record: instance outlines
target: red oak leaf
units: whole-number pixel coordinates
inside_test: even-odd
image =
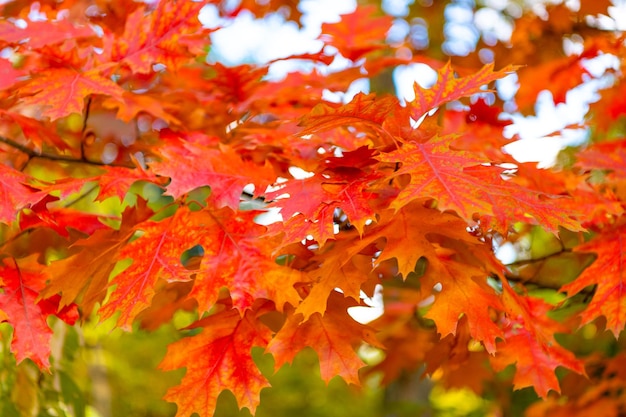
[[[193,326],[203,328],[200,334],[180,340],[169,346],[166,356],[159,367],[164,370],[173,370],[186,367],[186,373],[180,385],[169,390],[165,397],[167,401],[175,402],[178,406],[176,417],[188,416],[195,412],[203,416],[210,416],[214,414],[218,396],[224,390],[230,390],[234,395],[240,407],[247,407],[253,414],[259,402],[259,395],[262,388],[269,386],[269,382],[261,374],[251,356],[251,350],[253,346],[265,347],[269,341],[271,334],[270,330],[260,323],[253,311],[247,311],[242,318],[237,310],[228,310],[208,317]]]
[[[34,49],[39,49],[45,46],[55,44],[67,40],[96,36],[95,32],[87,26],[77,27],[67,20],[47,21],[30,21],[26,22],[26,28],[18,27],[14,22],[6,21],[0,22],[0,40],[10,44],[21,44],[23,48]]]
[[[45,286],[46,278],[42,272],[43,266],[36,263],[37,254],[30,257],[18,260],[5,258],[0,268],[0,278],[2,282],[2,293],[0,293],[0,309],[14,329],[11,349],[16,356],[18,363],[27,358],[31,359],[41,368],[47,370],[50,365],[49,361],[50,349],[50,339],[52,332],[46,321],[49,315],[54,314],[71,324],[79,317],[75,306],[68,307],[58,312],[58,297],[43,300],[39,300],[39,291]]]
[[[617,179],[626,179],[626,139],[597,143],[577,154],[578,165],[585,169],[593,169],[606,170],[610,171],[610,178]]]
[[[198,187],[211,186],[211,198],[219,206],[227,206],[237,210],[240,201],[243,188],[249,184],[254,184],[256,193],[261,194],[271,184],[275,181],[276,177],[273,170],[269,164],[259,165],[249,161],[242,160],[240,154],[230,147],[216,143],[213,139],[202,134],[190,132],[186,137],[180,137],[168,132],[162,134],[167,136],[170,143],[159,148],[161,161],[150,164],[151,171],[159,175],[170,177],[171,181],[166,187],[166,194],[171,195],[177,198]],[[209,141],[213,141],[209,147]]]
[[[319,104],[313,108],[311,112],[302,117],[299,124],[305,128],[298,134],[303,136],[350,125],[359,124],[371,125],[380,127],[388,116],[400,107],[398,101],[395,97],[389,96],[382,98],[377,98],[375,94],[368,94],[358,93],[349,104],[341,105],[327,103]]]
[[[553,308],[540,298],[517,295],[507,282],[503,280],[503,297],[507,312],[507,320],[504,327],[505,342],[499,345],[495,357],[490,357],[492,366],[499,371],[511,364],[516,363],[516,373],[513,379],[515,388],[533,387],[539,396],[546,398],[550,390],[560,392],[559,382],[554,372],[557,367],[565,367],[577,373],[585,375],[584,364],[570,352],[557,343],[553,336],[557,333],[567,333],[567,327],[548,317],[547,313]]]
[[[375,194],[367,190],[372,183],[381,176],[377,173],[369,173],[353,168],[333,172],[329,170],[305,179],[294,179],[290,180],[278,190],[266,194],[266,198],[272,200],[276,197],[280,197],[270,204],[270,207],[279,207],[281,214],[285,220],[285,227],[289,229],[297,225],[292,231],[299,230],[301,235],[291,234],[290,238],[300,240],[310,234],[321,244],[334,235],[325,233],[315,233],[319,231],[332,229],[333,210],[340,207],[348,217],[350,224],[357,228],[358,232],[363,233],[366,222],[374,217],[374,211],[370,205],[375,199]],[[307,231],[306,227],[302,227],[302,221],[309,222],[311,230]],[[304,216],[292,217],[299,212]],[[287,193],[289,197],[283,197]]]
[[[303,273],[288,266],[278,264],[272,252],[278,243],[278,239],[263,237],[266,228],[254,223],[254,218],[262,212],[244,211],[236,212],[226,207],[217,210],[208,206],[203,212],[203,235],[198,243],[203,246],[204,254],[200,266],[196,273],[195,284],[189,296],[197,300],[201,311],[208,311],[219,298],[220,289],[225,288],[229,290],[234,306],[242,312],[251,307],[255,299],[262,298],[274,301],[277,309],[281,311],[285,303],[296,306],[301,299],[293,286],[296,282],[305,281]]]
[[[76,113],[81,114],[85,105],[84,100],[92,94],[97,94],[112,97],[121,101],[124,90],[114,82],[100,75],[96,69],[80,73],[70,69],[58,68],[60,69],[52,69],[39,73],[37,77],[23,86],[20,90],[20,100],[24,105],[42,106],[42,114],[54,120]]]
[[[359,299],[362,285],[370,279],[370,273],[373,268],[370,255],[358,255],[379,238],[377,234],[366,235],[362,239],[354,232],[352,235],[338,235],[336,241],[331,241],[321,249],[321,253],[311,260],[321,263],[320,267],[309,272],[309,281],[313,284],[309,293],[296,309],[296,313],[301,313],[306,320],[314,313],[324,313],[329,295],[333,293],[336,288],[340,288],[345,295],[355,300]]]
[[[11,123],[19,126],[23,133],[24,137],[34,145],[34,150],[40,152],[44,144],[48,146],[52,146],[60,150],[68,149],[69,147],[48,123],[28,117],[18,113],[0,110],[0,118],[3,120],[7,120]]]
[[[131,185],[138,181],[142,181],[161,182],[153,174],[142,169],[133,169],[122,167],[103,166],[99,168],[105,171],[101,174],[84,178],[70,178],[58,180],[53,184],[43,188],[43,192],[50,193],[59,191],[62,198],[74,193],[80,192],[86,184],[92,183],[99,186],[98,193],[94,201],[104,201],[109,198],[116,197],[122,201],[128,192]]]
[[[171,70],[175,70],[202,51],[202,47],[208,43],[207,35],[198,19],[199,12],[204,6],[203,2],[184,1],[179,2],[165,0],[157,3],[156,8],[148,13],[142,6],[128,15],[123,36],[114,38],[111,47],[111,60],[127,64],[134,73],[151,73],[155,64],[163,64]]]
[[[353,61],[358,59],[368,53],[384,47],[384,42],[387,32],[390,28],[394,19],[390,16],[378,16],[378,8],[374,5],[359,7],[352,13],[341,16],[340,22],[336,23],[324,23],[322,26],[322,33],[319,38],[328,45],[336,47],[343,56]]]
[[[432,87],[428,88],[423,88],[418,83],[414,83],[415,99],[407,104],[411,111],[411,116],[414,120],[418,120],[429,111],[442,105],[442,104],[475,94],[485,92],[484,86],[490,82],[504,77],[516,69],[514,66],[509,66],[497,71],[493,72],[493,64],[486,65],[479,71],[471,75],[465,77],[457,78],[449,61],[442,69],[438,71],[438,79]]]
[[[432,239],[434,235],[441,234],[471,244],[477,244],[476,239],[466,232],[467,222],[455,215],[424,207],[420,202],[416,201],[393,213],[389,211],[381,214],[381,218],[373,229],[373,233],[386,240],[381,254],[376,261],[377,265],[387,260],[395,258],[398,266],[398,272],[406,279],[409,273],[414,271],[418,260],[422,257],[426,257],[429,261],[429,267],[440,273],[445,273],[445,268],[441,268],[437,251]]]
[[[100,221],[101,217],[96,214],[82,212],[72,208],[55,206],[51,208],[47,208],[47,204],[59,200],[51,196],[47,196],[29,209],[24,210],[21,214],[19,220],[19,225],[21,230],[30,229],[35,229],[38,227],[48,227],[53,229],[60,235],[64,237],[69,237],[69,233],[68,229],[78,230],[86,234],[91,235],[97,230],[102,229],[107,227]]]
[[[626,225],[622,225],[614,230],[603,234],[582,245],[576,247],[575,252],[593,253],[597,254],[597,258],[589,267],[584,270],[580,276],[570,283],[563,286],[561,290],[572,296],[589,286],[597,286],[591,301],[580,314],[583,324],[591,322],[600,316],[604,316],[607,321],[606,327],[614,333],[616,339],[626,326]]]
[[[376,339],[372,329],[353,320],[347,312],[347,308],[357,305],[351,298],[346,298],[334,291],[328,299],[328,307],[323,315],[319,313],[314,314],[307,320],[301,323],[302,317],[298,314],[290,314],[286,322],[267,346],[267,351],[275,357],[275,370],[279,369],[286,363],[291,363],[298,352],[308,346],[313,348],[317,353],[320,361],[321,377],[327,384],[334,376],[341,376],[347,383],[359,385],[358,370],[366,364],[355,353],[355,348],[365,341],[371,345],[381,347],[380,343]]]
[[[39,192],[27,185],[30,181],[29,177],[21,172],[0,163],[0,222],[9,223],[15,220],[20,210],[36,203],[45,197],[45,193]]]
[[[182,253],[200,242],[204,226],[203,221],[205,217],[202,212],[192,212],[185,207],[176,211],[175,215],[160,221],[146,221],[135,226],[134,231],[141,232],[140,237],[124,246],[118,253],[117,257],[121,260],[128,258],[132,259],[132,264],[113,279],[109,284],[115,287],[109,297],[99,310],[102,320],[106,319],[120,312],[117,322],[118,326],[130,330],[136,316],[142,311],[149,306],[154,295],[157,281],[161,279],[168,281],[187,281],[191,279],[192,271],[184,267],[181,262]]]
[[[554,104],[565,103],[567,92],[584,82],[585,76],[589,77],[589,73],[584,65],[583,58],[589,59],[593,56],[572,56],[553,60],[542,64],[520,69],[519,74],[519,82],[521,86],[515,98],[516,102],[520,108],[531,108],[535,103],[540,92],[547,89],[553,93]],[[537,83],[537,79],[545,80],[545,82]]]
[[[495,290],[487,284],[487,276],[488,272],[481,268],[449,259],[444,255],[440,255],[440,268],[445,270],[444,274],[429,268],[431,264],[431,257],[424,277],[422,277],[421,284],[427,292],[434,294],[435,300],[425,315],[436,323],[438,332],[444,337],[450,334],[456,334],[459,317],[466,315],[471,336],[476,340],[483,343],[486,350],[491,354],[496,353],[496,338],[503,338],[503,332],[494,322],[492,312],[498,312],[503,310],[502,303]]]
[[[76,241],[70,248],[70,255],[66,258],[52,262],[45,270],[49,282],[47,286],[41,290],[41,297],[49,297],[61,293],[60,306],[66,306],[78,300],[83,311],[91,312],[95,304],[102,302],[105,296],[109,277],[119,258],[119,252],[126,242],[133,236],[135,225],[148,219],[153,213],[147,206],[144,200],[138,199],[137,207],[128,207],[122,215],[122,223],[119,230],[107,228],[97,230],[87,238]]]
[[[482,166],[480,160],[468,152],[454,150],[451,146],[456,136],[436,136],[425,143],[407,143],[397,150],[376,157],[383,162],[402,163],[401,167],[390,176],[390,179],[403,174],[410,174],[411,178],[409,184],[403,187],[391,206],[397,210],[415,199],[436,198],[439,210],[453,210],[470,222],[476,213],[482,216],[491,216],[495,218],[494,226],[504,229],[513,221],[529,221],[529,216],[548,230],[555,231],[561,226],[574,230],[582,230],[580,223],[573,218],[578,212],[566,212],[558,203],[558,199],[551,200],[549,196],[523,187],[501,178],[503,169],[497,166]]]
[[[0,90],[5,90],[10,88],[19,81],[20,77],[24,76],[26,73],[26,71],[15,69],[13,65],[9,60],[5,59],[0,59]]]
[[[455,250],[468,252],[482,247],[481,243],[466,231],[467,223],[458,217],[448,213],[442,213],[415,202],[404,207],[394,214],[388,212],[383,214],[378,223],[373,229],[373,233],[384,238],[386,242],[380,255],[376,260],[377,264],[395,258],[399,271],[405,279],[414,270],[419,259],[425,257],[428,262],[426,273],[421,279],[422,298],[434,297],[434,302],[426,315],[435,321],[439,333],[444,337],[450,334],[455,334],[460,315],[466,315],[472,337],[483,343],[489,353],[495,352],[495,339],[503,334],[490,317],[491,310],[498,311],[502,310],[502,305],[494,290],[487,285],[486,276],[491,272],[489,267],[458,262],[453,253],[442,249],[438,241],[445,235],[445,239],[457,242]],[[487,254],[481,254],[480,260]],[[476,258],[471,253],[469,258]]]

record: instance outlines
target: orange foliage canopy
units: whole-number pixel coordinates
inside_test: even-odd
[[[292,72],[279,82],[267,78],[267,65],[226,66],[205,60],[211,33],[197,18],[205,2],[163,0],[150,3],[97,0],[41,1],[34,20],[30,2],[18,0],[0,5],[0,89],[0,255],[0,319],[14,326],[12,349],[18,361],[29,359],[48,371],[51,332],[45,319],[52,314],[70,324],[96,310],[102,320],[113,317],[120,328],[153,328],[170,319],[177,309],[194,310],[200,319],[189,328],[200,330],[170,346],[161,366],[165,370],[186,368],[184,379],[165,398],[178,404],[178,416],[213,414],[219,392],[232,390],[240,406],[256,410],[261,389],[269,385],[250,356],[255,346],[274,356],[277,369],[308,345],[318,353],[323,380],[339,376],[356,385],[371,372],[382,372],[385,384],[426,362],[426,370],[450,386],[464,384],[481,393],[485,382],[513,364],[516,372],[497,376],[517,388],[531,387],[549,401],[530,410],[536,415],[578,412],[557,402],[561,385],[554,370],[565,367],[567,378],[589,378],[608,385],[613,373],[587,375],[586,366],[596,366],[600,352],[590,359],[578,349],[579,328],[590,323],[619,337],[626,324],[626,148],[618,118],[626,112],[622,95],[603,91],[587,123],[600,120],[587,148],[548,172],[516,161],[505,153],[500,99],[490,106],[494,82],[520,69],[519,108],[527,113],[542,88],[550,89],[561,103],[567,91],[592,75],[584,67],[585,60],[604,54],[625,55],[623,38],[584,23],[586,16],[605,12],[609,2],[584,2],[578,12],[561,5],[547,7],[542,18],[528,11],[518,18],[510,44],[478,42],[495,54],[495,62],[482,66],[475,52],[465,57],[444,56],[438,46],[385,40],[393,21],[374,2],[321,27],[324,52],[286,57],[316,64],[311,73]],[[415,99],[404,103],[383,89],[338,104],[323,100],[324,90],[343,91],[364,75],[380,81],[396,65],[426,62],[437,70],[437,81],[427,88],[414,84]],[[493,254],[502,243],[516,244],[541,227],[563,248],[536,261],[534,272],[504,265]],[[382,284],[386,312],[368,326],[356,322],[347,312]],[[302,16],[295,1],[245,2],[236,9],[217,8],[228,19],[247,9],[260,17],[278,8],[296,20]],[[540,268],[549,257],[578,260],[569,280],[548,279]],[[617,411],[626,379],[614,380],[621,388],[606,392],[589,386],[586,409],[601,398]],[[365,343],[385,351],[385,359],[365,372],[355,349]],[[583,52],[567,58],[560,48],[563,37],[575,34]],[[268,208],[279,209],[282,218],[265,227],[258,219]],[[412,5],[412,17],[437,15],[443,8]],[[334,51],[350,60],[345,69],[328,70]],[[623,363],[623,342],[615,342],[618,355],[607,366]],[[616,89],[623,89],[623,70],[612,77]],[[179,285],[176,299],[159,297]],[[306,178],[292,176],[294,167],[310,173]],[[542,297],[537,288],[549,289],[557,298]],[[569,394],[573,403],[586,395],[579,390]],[[110,203],[108,212],[91,201]],[[463,368],[477,370],[459,377]]]

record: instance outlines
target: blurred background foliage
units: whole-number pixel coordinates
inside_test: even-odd
[[[138,417],[170,417],[176,414],[176,406],[162,399],[168,387],[178,383],[184,372],[161,372],[157,368],[168,344],[181,336],[174,325],[166,325],[151,333],[138,328],[130,334],[114,328],[111,320],[98,325],[88,324],[82,328],[56,321],[54,325],[52,374],[40,373],[35,365],[27,360],[16,366],[14,358],[7,349],[12,329],[6,324],[0,325],[2,337],[0,363],[0,414],[4,417],[108,417],[115,416]],[[293,364],[273,373],[273,358],[256,348],[253,352],[257,363],[272,385],[272,389],[262,391],[261,403],[256,413],[257,417],[299,416],[304,417],[432,416],[449,417],[490,415],[490,402],[465,389],[447,391],[437,386],[420,401],[393,399],[377,383],[376,378],[369,378],[361,388],[349,386],[340,378],[334,378],[327,386],[319,375],[319,364],[315,351],[307,349],[298,354]],[[251,417],[247,409],[240,410],[231,392],[223,392],[219,399],[216,417]]]

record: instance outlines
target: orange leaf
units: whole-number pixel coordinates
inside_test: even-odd
[[[355,348],[365,340],[376,347],[381,344],[376,340],[372,329],[355,321],[349,315],[346,309],[358,304],[334,291],[328,299],[328,307],[324,314],[316,313],[312,315],[305,321],[301,323],[302,317],[296,313],[289,315],[285,324],[267,346],[267,352],[272,353],[275,359],[275,370],[279,369],[286,363],[291,363],[298,352],[308,346],[312,347],[317,353],[320,361],[321,377],[327,384],[334,376],[341,376],[347,383],[359,385],[358,370],[366,364],[355,353]]]
[[[175,70],[195,57],[195,54],[201,52],[203,46],[208,43],[207,36],[197,18],[205,3],[189,1],[179,2],[168,0],[164,0],[157,3],[156,8],[148,13],[141,7],[131,13],[127,18],[123,36],[115,38],[111,47],[111,60],[118,62],[122,62],[129,66],[133,72],[144,74],[152,72],[155,64],[163,64],[170,70]]]
[[[312,259],[321,263],[320,267],[309,272],[309,280],[313,282],[310,292],[297,308],[296,313],[301,313],[307,320],[313,313],[324,313],[329,295],[333,293],[336,288],[340,288],[345,295],[357,301],[360,296],[361,286],[370,279],[369,274],[373,269],[370,255],[360,255],[358,254],[375,241],[379,239],[379,235],[375,234],[367,235],[361,238],[355,233],[351,235],[344,234],[338,235],[336,241],[332,241],[323,247],[320,254]]]
[[[377,99],[375,94],[368,94],[358,93],[348,104],[342,105],[327,103],[317,104],[310,113],[302,117],[299,124],[305,128],[298,135],[303,136],[329,130],[339,127],[361,123],[381,126],[387,117],[395,110],[401,108],[398,101],[395,97],[389,96]]]
[[[481,166],[482,161],[468,152],[452,150],[451,144],[455,140],[454,136],[436,136],[425,143],[407,142],[398,150],[377,156],[382,162],[402,163],[402,167],[393,173],[390,178],[403,174],[411,174],[410,183],[403,188],[390,207],[399,209],[415,199],[436,198],[439,210],[453,210],[470,222],[475,214],[495,217],[496,226],[504,230],[514,221],[528,222],[532,218],[548,230],[555,231],[561,226],[574,230],[582,230],[581,224],[572,218],[577,212],[568,212],[558,205],[558,199],[549,199],[546,195],[523,187],[501,178],[503,169],[497,166]]]
[[[166,186],[167,194],[178,198],[192,190],[204,186],[211,186],[211,198],[219,206],[227,206],[234,209],[238,209],[243,189],[247,184],[254,184],[256,192],[260,194],[274,181],[276,177],[270,165],[258,165],[252,162],[242,160],[240,154],[230,147],[216,143],[216,139],[197,132],[189,132],[182,138],[171,132],[162,132],[162,136],[172,142],[159,148],[161,161],[149,164],[152,172],[171,178],[171,182]]]
[[[0,309],[14,329],[11,350],[15,353],[18,363],[27,358],[31,359],[41,368],[47,370],[50,365],[49,361],[50,349],[50,339],[52,332],[46,321],[49,315],[54,314],[71,324],[79,317],[75,305],[58,312],[58,296],[48,300],[39,300],[39,292],[45,285],[45,276],[41,272],[43,268],[36,261],[37,255],[32,255],[28,258],[18,260],[5,258],[0,267],[0,275],[2,279],[0,298]]]
[[[160,179],[141,169],[133,169],[122,167],[103,166],[98,168],[105,171],[95,176],[84,178],[77,178],[75,177],[57,180],[54,184],[43,188],[43,192],[50,193],[56,191],[60,191],[61,197],[65,197],[72,193],[78,192],[88,183],[95,183],[99,187],[96,201],[103,201],[112,197],[116,197],[121,201],[123,201],[131,186],[135,182],[143,180],[158,183]]]
[[[92,36],[96,36],[95,32],[87,26],[79,27],[75,26],[67,20],[47,21],[21,21],[26,23],[26,27],[22,28],[9,21],[4,21],[0,22],[0,40],[9,44],[20,44],[22,48],[35,49],[39,49],[45,46],[59,43],[66,40],[84,38]]]
[[[216,210],[209,206],[203,213],[203,235],[198,243],[202,245],[204,253],[190,296],[197,300],[201,311],[208,311],[218,299],[220,290],[225,287],[229,290],[234,306],[242,312],[251,307],[256,299],[261,298],[273,301],[280,312],[285,304],[297,305],[300,298],[293,285],[304,280],[302,272],[276,262],[273,253],[278,240],[264,237],[265,227],[254,223],[254,218],[261,212],[249,211],[236,212],[226,207]]]
[[[9,223],[15,220],[20,210],[36,203],[44,197],[46,193],[38,192],[27,185],[30,180],[28,176],[19,171],[2,164],[0,164],[0,222]]]
[[[18,113],[0,110],[0,118],[4,120],[5,119],[14,124],[19,126],[23,133],[24,137],[34,145],[34,150],[40,152],[44,144],[62,150],[70,148],[57,133],[53,127],[48,123],[31,118]]]
[[[0,59],[0,91],[8,89],[18,82],[19,78],[25,75],[26,73],[25,71],[14,68],[13,64],[9,61],[5,59]]]
[[[438,80],[431,88],[423,88],[417,83],[414,84],[415,99],[407,104],[411,111],[411,117],[416,121],[429,111],[445,103],[460,99],[460,98],[487,91],[482,87],[490,82],[504,77],[514,71],[518,67],[508,66],[495,72],[493,70],[493,64],[486,65],[479,71],[471,75],[465,77],[457,78],[453,70],[450,61],[438,72]]]
[[[175,402],[178,406],[176,417],[188,416],[195,412],[202,416],[210,416],[214,414],[218,396],[224,390],[230,390],[234,395],[240,407],[247,407],[253,414],[259,402],[259,394],[262,388],[269,386],[268,382],[259,371],[251,356],[251,350],[253,346],[265,347],[270,340],[270,330],[258,321],[253,311],[247,311],[242,318],[237,310],[229,310],[207,317],[193,327],[204,327],[200,334],[183,339],[169,346],[167,353],[159,368],[165,370],[173,370],[186,367],[186,373],[180,385],[169,390],[165,397],[166,401]]]
[[[379,264],[386,260],[395,258],[398,265],[398,271],[406,279],[409,273],[414,271],[418,260],[422,257],[426,257],[429,261],[429,267],[434,269],[438,273],[445,273],[438,256],[432,240],[433,236],[440,234],[472,244],[479,242],[467,232],[467,222],[454,215],[425,207],[416,200],[394,213],[390,212],[383,213],[380,220],[374,229],[379,237],[384,237],[386,242],[382,252],[376,262]]]
[[[285,183],[281,188],[266,194],[266,198],[271,200],[278,197],[269,207],[280,207],[280,212],[284,219],[288,242],[298,241],[311,234],[318,243],[323,245],[325,241],[333,236],[332,229],[332,223],[334,208],[340,208],[347,215],[350,222],[362,235],[367,220],[374,218],[374,211],[370,205],[375,201],[376,194],[367,190],[369,186],[382,175],[378,173],[362,170],[355,164],[370,165],[376,161],[371,158],[372,150],[363,147],[354,151],[344,153],[343,158],[327,158],[326,165],[329,169],[305,179],[293,179]],[[297,212],[303,215],[294,217]],[[289,197],[285,198],[286,193]]]
[[[597,143],[577,154],[578,165],[585,169],[593,169],[606,170],[610,171],[609,178],[616,179],[626,179],[626,139]]]
[[[533,387],[539,396],[546,398],[550,390],[560,392],[559,382],[554,372],[557,366],[564,367],[585,376],[584,364],[569,351],[560,346],[553,337],[557,333],[565,333],[567,328],[546,315],[553,308],[542,299],[516,294],[507,281],[503,281],[503,296],[508,319],[504,326],[505,342],[499,346],[495,357],[490,357],[491,363],[495,370],[501,371],[510,364],[516,363],[516,373],[513,379],[514,386],[517,390],[526,387]]]
[[[191,212],[187,207],[182,207],[172,216],[160,221],[149,221],[138,224],[134,228],[134,232],[141,231],[141,236],[123,247],[118,253],[117,258],[121,260],[128,258],[132,259],[132,264],[113,279],[109,285],[116,287],[107,300],[99,310],[102,321],[120,312],[117,322],[118,326],[130,330],[135,317],[142,311],[149,306],[154,295],[157,279],[163,279],[169,281],[189,281],[193,272],[182,265],[180,260],[183,252],[199,243],[202,235],[204,226],[202,212]]]
[[[85,98],[93,94],[109,96],[121,101],[124,90],[111,80],[101,76],[96,69],[81,73],[73,70],[60,68],[61,69],[50,69],[41,73],[35,78],[20,89],[21,102],[26,105],[41,106],[43,115],[55,120],[76,113],[81,114],[83,111]]]
[[[393,19],[390,15],[378,16],[378,7],[370,5],[357,8],[353,13],[342,15],[339,23],[326,23],[322,24],[322,33],[319,38],[328,45],[336,47],[343,56],[353,61],[358,59],[368,53],[384,47],[384,42],[387,32],[391,27]]]
[[[492,320],[490,314],[490,308],[498,311],[503,308],[494,290],[486,284],[487,269],[454,260],[452,256],[446,257],[437,241],[442,239],[455,241],[460,250],[470,251],[482,247],[482,243],[466,232],[467,223],[454,215],[427,208],[414,201],[401,209],[393,215],[389,212],[382,216],[378,224],[374,229],[378,235],[384,237],[386,241],[382,252],[376,261],[378,265],[388,259],[396,258],[398,270],[405,279],[414,270],[419,259],[425,257],[428,262],[425,276],[421,278],[422,294],[424,298],[434,295],[435,299],[426,316],[434,320],[437,326],[437,331],[444,337],[450,334],[456,334],[457,323],[462,314],[467,315],[471,336],[484,343],[486,349],[492,354],[495,350],[495,338],[501,336],[501,332]],[[432,288],[441,286],[435,292]],[[472,252],[469,257],[475,257]]]
[[[109,276],[119,258],[119,251],[133,234],[135,224],[146,220],[153,212],[147,208],[144,200],[139,199],[136,207],[130,207],[125,210],[122,216],[122,223],[120,230],[106,229],[97,230],[87,238],[76,241],[71,247],[70,255],[66,258],[53,262],[46,268],[45,272],[50,281],[47,287],[41,290],[41,297],[47,297],[61,293],[60,306],[66,306],[79,299],[83,311],[91,312],[95,304],[102,301],[105,296]]]
[[[579,277],[570,283],[563,286],[561,290],[572,296],[589,286],[597,286],[591,301],[580,315],[584,324],[591,322],[600,316],[606,317],[607,322],[606,326],[617,338],[626,326],[626,225],[623,225],[610,232],[606,232],[586,243],[575,248],[575,252],[592,253],[597,254],[597,258],[589,267],[585,269]]]
[[[519,71],[519,80],[520,88],[515,98],[517,104],[521,109],[532,107],[535,103],[540,92],[547,89],[552,92],[553,98],[555,104],[565,103],[567,92],[584,82],[585,76],[589,77],[589,73],[584,66],[583,58],[588,59],[592,56],[573,56],[553,60],[545,63],[524,68]],[[545,82],[537,83],[537,79],[545,80]]]
[[[502,338],[503,334],[501,329],[495,324],[491,315],[491,309],[500,312],[503,308],[500,298],[496,294],[495,290],[487,284],[486,271],[470,265],[449,259],[440,261],[446,274],[440,274],[427,268],[426,273],[421,282],[425,289],[432,290],[435,299],[425,316],[431,319],[436,323],[438,332],[444,337],[450,334],[456,334],[458,321],[462,314],[466,316],[471,336],[476,340],[482,342],[486,350],[491,354],[496,353],[496,338]]]

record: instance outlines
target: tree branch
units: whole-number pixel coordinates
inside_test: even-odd
[[[57,161],[72,163],[81,163],[90,165],[105,166],[119,166],[128,168],[132,168],[131,166],[123,165],[109,164],[99,161],[89,160],[83,157],[79,158],[65,155],[61,155],[43,152],[38,152],[11,139],[1,136],[0,137],[0,142],[20,151],[32,158],[40,158]]]

